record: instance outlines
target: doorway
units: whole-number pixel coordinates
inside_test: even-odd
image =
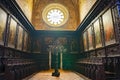
[[[56,56],[57,55],[53,54],[51,56],[51,68],[54,69],[56,65]],[[58,53],[58,69],[60,69],[60,53]]]
[[[51,53],[50,51],[49,53],[49,67],[50,69],[54,69],[56,65],[55,64],[56,59],[56,55]],[[62,69],[63,64],[61,63],[63,63],[62,60],[62,53],[58,53],[58,69]]]

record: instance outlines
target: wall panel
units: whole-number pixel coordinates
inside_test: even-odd
[[[4,39],[6,26],[7,17],[7,13],[1,8],[0,9],[0,45],[4,45]]]

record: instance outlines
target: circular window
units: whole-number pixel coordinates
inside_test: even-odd
[[[47,15],[47,19],[49,23],[56,25],[61,24],[63,22],[64,18],[63,12],[57,9],[52,9],[54,10],[50,10]]]
[[[42,13],[43,21],[44,19],[45,23],[52,27],[59,27],[63,25],[67,22],[69,15],[68,11],[63,5],[56,3],[51,3],[53,4],[48,4],[50,5],[46,6]]]

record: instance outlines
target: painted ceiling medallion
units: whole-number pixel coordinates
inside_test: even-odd
[[[50,5],[46,6],[42,13],[43,21],[44,19],[45,23],[52,27],[60,27],[66,23],[68,19],[69,15],[68,11],[63,5],[56,3],[51,3],[53,4],[48,4]]]

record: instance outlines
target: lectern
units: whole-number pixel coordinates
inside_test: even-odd
[[[57,41],[56,40],[54,44],[53,47],[54,45],[53,49],[53,53],[55,56],[55,62],[54,73],[53,71],[52,76],[59,77],[60,75],[60,73],[58,69],[58,55],[60,50],[59,49],[59,42]]]

